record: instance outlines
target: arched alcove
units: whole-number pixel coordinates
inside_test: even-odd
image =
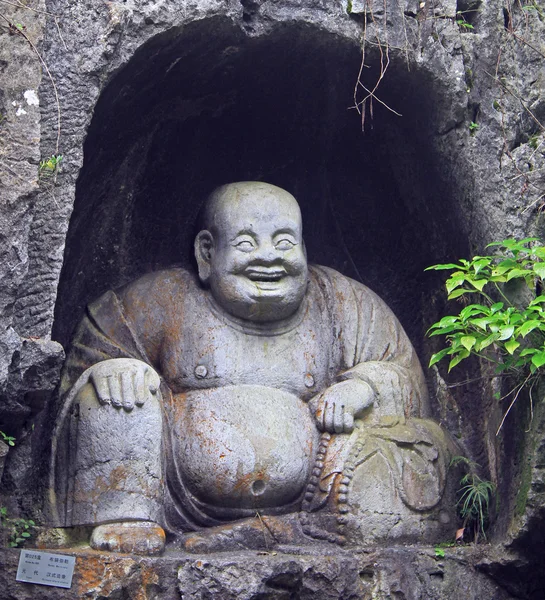
[[[357,42],[300,22],[281,23],[264,35],[251,37],[229,19],[216,17],[169,30],[141,46],[126,66],[111,79],[97,103],[84,148],[84,163],[78,180],[75,205],[68,234],[56,310],[54,337],[66,345],[86,303],[111,288],[124,283],[145,272],[175,263],[190,266],[195,219],[203,198],[217,185],[236,180],[263,180],[286,188],[299,199],[303,212],[305,236],[310,262],[328,265],[369,285],[394,308],[418,349],[430,318],[422,316],[422,301],[430,292],[430,278],[422,274],[425,266],[460,251],[464,238],[459,225],[457,191],[442,175],[445,158],[435,153],[431,134],[438,91],[419,69],[408,70],[403,56],[394,57],[380,89],[381,99],[404,115],[399,117],[375,101],[372,120],[368,115],[365,134],[361,130],[360,115],[353,108],[353,91],[362,55]],[[379,73],[376,68],[364,69],[364,76],[371,86]]]

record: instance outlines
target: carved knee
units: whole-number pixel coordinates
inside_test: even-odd
[[[87,525],[116,520],[139,520],[158,521],[160,512],[163,482],[162,453],[162,415],[160,393],[130,411],[99,402],[93,386],[88,382],[77,394],[68,420],[69,470],[67,475],[66,520],[68,525]]]

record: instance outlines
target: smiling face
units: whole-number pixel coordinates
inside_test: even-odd
[[[302,236],[301,214],[296,200],[287,192],[272,185],[256,182],[242,182],[223,186],[214,192],[209,199],[205,219],[207,228],[198,234],[195,244],[195,249],[201,281],[208,284],[216,302],[230,314],[247,320],[264,322],[285,319],[295,312],[304,298],[307,284],[307,264]]]

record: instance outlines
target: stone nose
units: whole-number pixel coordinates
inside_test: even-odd
[[[257,248],[254,254],[254,258],[261,262],[266,263],[272,263],[279,259],[279,254],[271,242],[261,242]]]

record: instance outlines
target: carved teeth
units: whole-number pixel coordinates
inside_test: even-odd
[[[248,278],[253,281],[266,282],[272,282],[279,281],[285,274],[285,270],[277,270],[261,269],[254,268],[250,269],[247,269],[245,273]]]

